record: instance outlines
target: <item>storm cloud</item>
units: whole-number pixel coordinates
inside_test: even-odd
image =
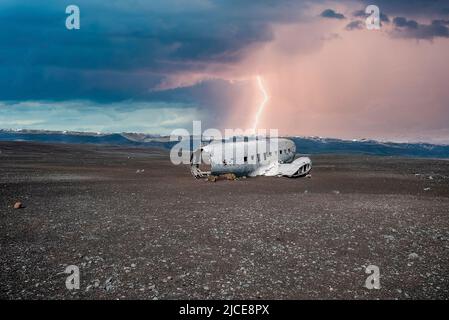
[[[411,17],[420,17],[424,16],[426,17],[438,15],[445,14],[446,10],[448,7],[448,0],[378,0],[374,1],[366,0],[361,0],[364,6],[374,4],[378,6],[382,12],[388,13],[390,15],[396,15],[394,16],[405,15]]]
[[[270,27],[271,23],[292,21],[299,18],[303,3],[296,1],[262,1],[254,2],[197,0],[189,1],[133,1],[132,7],[125,1],[87,1],[81,0],[76,2],[81,12],[81,29],[68,31],[65,27],[65,8],[68,2],[60,1],[39,4],[27,1],[8,1],[0,3],[0,17],[3,29],[9,32],[0,32],[0,49],[2,53],[0,64],[0,97],[5,100],[28,99],[90,99],[103,102],[127,99],[152,99],[151,89],[157,88],[167,75],[192,70],[200,72],[207,66],[229,64],[239,60],[247,47],[252,44],[269,42],[273,37]]]
[[[393,35],[407,38],[426,39],[430,40],[437,37],[441,37],[445,38],[449,37],[449,30],[447,26],[449,22],[448,20],[434,20],[429,24],[421,24],[416,21],[407,19],[403,17],[394,17],[393,22],[396,27],[393,33]]]
[[[345,28],[346,30],[350,30],[363,29],[365,26],[364,22],[359,20],[354,20],[347,24]]]
[[[366,11],[362,10],[358,10],[352,13],[354,17],[363,18],[367,18],[369,15],[364,12]],[[390,22],[390,20],[386,13],[380,12],[380,18],[381,22]]]
[[[396,137],[407,130],[415,136],[417,110],[426,105],[425,121],[420,117],[422,136],[446,136],[448,113],[446,87],[448,73],[444,64],[448,51],[446,1],[383,1],[377,1],[384,25],[379,32],[364,29],[364,9],[370,2],[363,0],[334,1],[290,0],[243,1],[239,0],[143,0],[123,1],[78,0],[81,13],[81,30],[65,29],[66,7],[71,1],[45,1],[5,0],[0,2],[0,18],[3,26],[0,35],[0,127],[8,126],[38,128],[118,131],[126,130],[166,132],[175,126],[186,126],[192,119],[207,120],[207,126],[221,128],[251,125],[261,98],[255,77],[260,74],[271,98],[260,121],[267,128],[279,128],[288,134],[304,134],[340,137]],[[307,115],[307,121],[298,121],[298,115]],[[413,41],[426,38],[435,41]]]
[[[335,11],[331,9],[326,9],[321,13],[321,17],[327,18],[340,19],[345,19],[345,16],[342,14]]]

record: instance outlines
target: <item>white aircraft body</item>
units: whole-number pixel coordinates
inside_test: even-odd
[[[283,138],[259,138],[257,139],[238,141],[214,141],[207,145],[200,147],[192,153],[190,161],[191,165],[191,171],[194,177],[200,178],[212,175],[216,176],[228,173],[232,173],[238,176],[283,176],[293,178],[304,176],[308,174],[312,167],[312,161],[307,157],[300,157],[295,159],[296,153],[296,147],[293,141]]]

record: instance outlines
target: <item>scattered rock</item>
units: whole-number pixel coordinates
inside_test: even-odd
[[[424,191],[428,191],[432,189],[430,187],[426,187],[425,189],[424,187]]]
[[[222,177],[226,180],[236,180],[237,178],[235,174],[233,173],[227,173],[225,174],[224,174],[220,177]]]
[[[210,174],[207,178],[207,181],[210,182],[216,182],[217,180],[217,176],[211,175]]]
[[[206,181],[211,182],[215,182],[219,180],[238,180],[237,176],[235,174],[231,173],[227,173],[219,176],[210,175],[208,176]]]
[[[335,190],[331,192],[335,194],[337,195],[340,194],[340,191],[336,190]]]
[[[113,284],[112,286],[113,280],[112,278],[109,278],[105,281],[104,288],[107,291],[111,291],[113,288]]]
[[[311,177],[312,179],[312,175],[311,174],[307,174],[306,177],[310,179]]]
[[[23,202],[16,202],[13,207],[15,208],[13,209],[19,209],[24,208],[23,204],[21,203]]]
[[[135,172],[138,173],[142,173],[146,170],[142,169],[139,169]]]
[[[414,253],[412,253],[408,255],[408,258],[411,259],[417,259],[419,257],[418,254]]]

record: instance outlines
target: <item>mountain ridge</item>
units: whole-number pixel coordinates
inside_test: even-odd
[[[290,136],[288,138],[294,141],[299,152],[305,154],[322,154],[326,153],[337,154],[364,154],[386,156],[422,157],[427,158],[449,158],[449,145],[445,145],[426,143],[421,143],[385,142],[368,139],[354,140],[346,140],[333,138]],[[168,136],[137,133],[101,133],[69,131],[24,130],[10,130],[0,129],[0,141],[29,141],[49,143],[88,144],[110,145],[144,147],[153,147],[162,148],[168,150],[176,144],[176,141],[170,141]]]

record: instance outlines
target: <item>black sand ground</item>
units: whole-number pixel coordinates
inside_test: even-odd
[[[283,299],[326,298],[449,299],[449,161],[359,156],[311,156],[314,163],[312,178],[291,179],[258,177],[235,181],[208,182],[192,179],[187,167],[172,165],[164,151],[108,147],[0,142],[0,299],[46,299],[69,298],[97,299],[136,298],[140,299],[217,298]],[[69,265],[78,265],[81,273],[81,290],[66,290],[64,269]],[[367,264],[380,267],[381,288],[370,290],[364,288]],[[11,208],[18,199],[27,207],[17,210]]]

